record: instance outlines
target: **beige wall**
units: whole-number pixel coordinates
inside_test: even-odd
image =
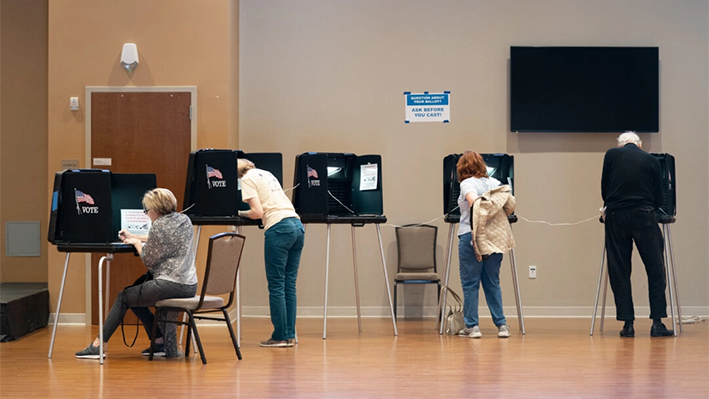
[[[0,3],[0,205],[0,242],[2,246],[0,253],[0,282],[47,282],[47,248],[43,245],[40,257],[7,257],[5,247],[6,222],[21,221],[40,221],[42,244],[46,241],[48,207],[47,184],[47,22],[48,9],[47,0],[30,1],[4,0]]]
[[[236,61],[231,53],[238,50],[238,40],[230,39],[234,32],[233,23],[238,23],[231,10],[238,8],[238,0],[157,0],[151,1],[129,0],[124,1],[56,0],[49,4],[49,92],[48,96],[49,140],[48,165],[44,172],[50,177],[60,168],[62,159],[79,159],[81,167],[90,167],[85,163],[85,86],[197,86],[197,146],[222,148],[237,141],[238,123],[235,97],[238,96],[238,71],[233,71]],[[71,289],[66,292],[61,313],[85,313],[85,256],[74,255],[71,262],[67,283]],[[49,246],[49,277],[52,308],[55,308],[59,290],[64,256]],[[140,64],[133,73],[126,72],[119,64],[122,45],[129,42],[137,43]],[[70,96],[79,96],[81,107],[80,112],[71,112],[68,105]],[[218,229],[206,228],[203,237],[216,233]],[[152,144],[157,152],[159,144]],[[205,258],[202,250],[199,258]]]
[[[240,148],[248,152],[267,151],[283,152],[285,187],[291,187],[295,155],[306,151],[376,153],[383,156],[384,210],[391,224],[421,223],[441,216],[442,157],[469,149],[481,152],[503,152],[515,155],[518,214],[529,219],[553,222],[574,222],[594,217],[602,204],[599,187],[603,153],[614,145],[616,134],[510,133],[508,105],[509,47],[515,45],[576,46],[659,46],[661,67],[661,133],[641,135],[649,152],[669,152],[677,158],[678,221],[672,228],[679,286],[685,314],[709,314],[708,222],[707,185],[709,179],[708,88],[709,10],[707,1],[585,0],[422,1],[418,0],[316,1],[303,2],[242,0],[240,30]],[[521,221],[514,226],[522,297],[526,314],[589,316],[593,303],[603,240],[603,227],[595,220],[575,226],[553,227]],[[325,226],[309,226],[298,281],[300,314],[321,314],[325,260]],[[334,225],[330,282],[331,314],[354,314],[350,227]],[[374,226],[358,229],[360,284],[365,314],[384,314],[386,299]],[[263,268],[261,231],[244,230],[249,237],[243,271],[245,313],[267,314],[267,293]],[[451,90],[451,123],[404,124],[403,92],[440,91]],[[424,292],[410,287],[401,302],[411,305],[406,314],[417,315],[416,306],[436,304],[433,287]],[[647,315],[647,284],[638,258],[633,279],[638,314]],[[396,249],[393,227],[385,226],[382,231],[390,279],[396,270]],[[501,275],[507,315],[514,315],[509,265],[505,258]],[[433,223],[439,227],[439,265],[442,265],[448,227],[440,218]],[[452,287],[460,288],[456,249],[453,259]],[[526,278],[529,264],[539,267],[536,281]]]

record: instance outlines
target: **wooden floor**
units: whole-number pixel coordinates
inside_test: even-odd
[[[242,361],[237,361],[225,326],[204,326],[200,330],[209,364],[203,366],[197,357],[170,359],[158,358],[152,363],[138,353],[148,345],[142,332],[134,348],[124,347],[119,331],[110,342],[106,363],[101,367],[97,360],[76,360],[73,353],[84,348],[97,333],[97,327],[59,326],[52,360],[46,358],[52,329],[46,327],[15,342],[0,343],[0,397],[5,398],[100,398],[187,397],[210,398],[232,397],[377,398],[407,397],[424,398],[554,398],[709,398],[709,323],[685,325],[684,332],[679,338],[649,338],[649,320],[637,320],[635,339],[618,338],[619,322],[607,319],[605,332],[589,336],[590,319],[526,319],[526,337],[519,334],[515,320],[511,320],[513,337],[499,340],[490,319],[481,320],[482,340],[438,335],[431,320],[399,320],[399,337],[394,337],[390,319],[363,319],[363,332],[358,334],[356,319],[328,319],[328,340],[322,340],[322,319],[298,319],[299,343],[295,348],[259,348],[258,341],[268,338],[270,327],[269,319],[247,318],[243,321]]]

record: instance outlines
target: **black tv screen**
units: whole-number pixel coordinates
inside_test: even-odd
[[[638,132],[659,132],[659,47],[520,47],[512,46],[510,68],[511,132],[621,132],[630,130]]]

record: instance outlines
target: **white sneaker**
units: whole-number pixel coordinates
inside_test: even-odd
[[[475,338],[481,338],[482,335],[479,326],[475,326],[471,328],[466,328],[460,331],[458,335],[462,337]]]
[[[501,338],[509,338],[511,334],[510,333],[508,326],[505,324],[498,326],[498,337]]]

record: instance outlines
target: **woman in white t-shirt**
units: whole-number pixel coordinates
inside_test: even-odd
[[[471,151],[466,151],[457,162],[457,171],[460,184],[460,194],[458,201],[461,217],[458,231],[459,243],[459,265],[461,281],[464,295],[464,318],[466,327],[459,332],[459,336],[474,338],[482,337],[478,324],[479,320],[478,315],[479,289],[481,284],[485,293],[486,300],[494,322],[498,329],[498,337],[505,338],[510,336],[503,310],[499,275],[503,253],[494,253],[478,261],[476,256],[471,233],[470,218],[471,208],[475,199],[502,184],[494,177],[488,177],[486,165],[480,155]]]
[[[295,327],[297,306],[296,289],[296,281],[304,240],[304,228],[291,202],[285,194],[277,179],[270,172],[256,168],[250,160],[238,159],[238,176],[241,180],[242,200],[251,206],[248,211],[239,211],[239,215],[255,219],[262,219],[265,229],[264,255],[269,294],[270,315],[274,330],[269,339],[260,343],[264,347],[292,347],[295,337]]]

